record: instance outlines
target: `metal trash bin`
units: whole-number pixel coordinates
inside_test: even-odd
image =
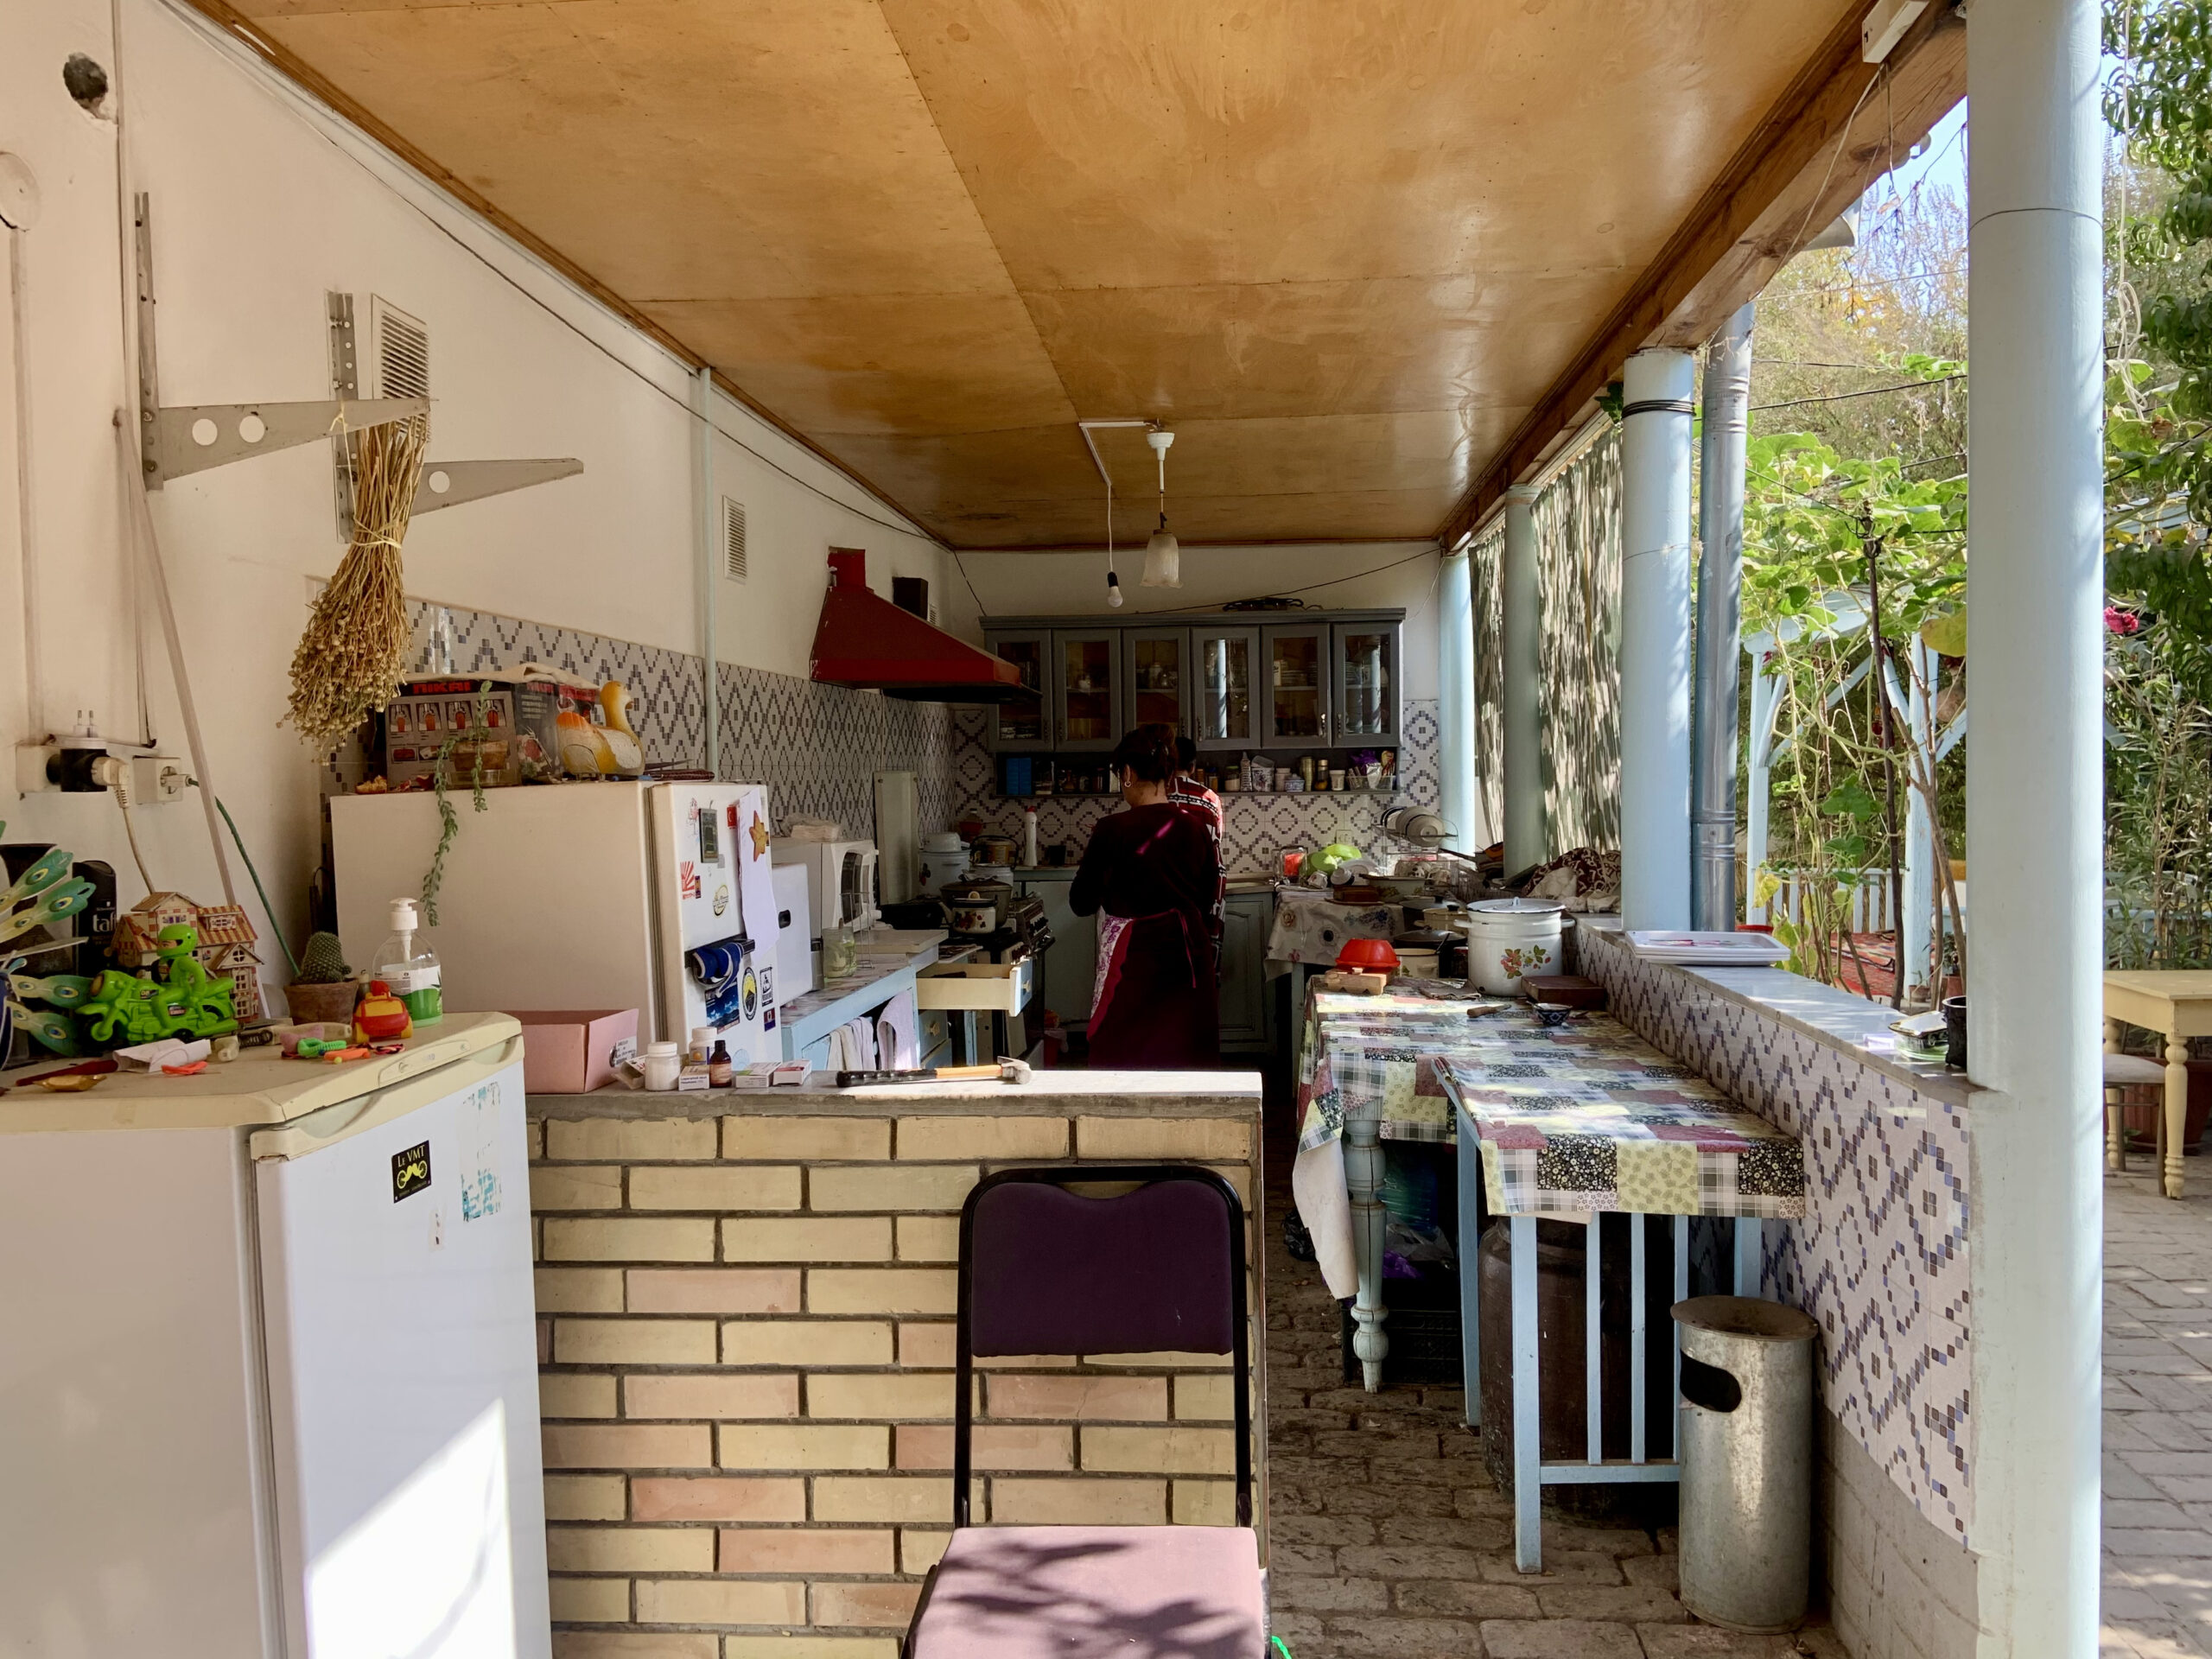
[[[1746,1631],[1772,1632],[1793,1630],[1804,1619],[1808,1600],[1814,1452],[1813,1389],[1816,1325],[1810,1316],[1778,1303],[1742,1297],[1707,1296],[1680,1301],[1671,1309],[1681,1337],[1680,1599],[1691,1614],[1709,1624]]]

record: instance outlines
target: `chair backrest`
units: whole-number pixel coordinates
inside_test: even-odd
[[[974,1358],[1029,1355],[1068,1356],[1170,1351],[1228,1354],[1232,1361],[1237,1522],[1251,1524],[1251,1405],[1244,1217],[1236,1191],[1222,1175],[1205,1166],[1078,1165],[1001,1170],[977,1183],[963,1208],[959,1249],[953,1523],[969,1525]],[[1135,1190],[1104,1198],[1085,1197],[1069,1186],[1134,1184]]]

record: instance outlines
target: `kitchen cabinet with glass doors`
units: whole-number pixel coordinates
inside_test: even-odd
[[[1158,721],[1192,738],[1202,753],[1227,753],[1258,750],[1280,760],[1300,752],[1394,748],[1402,743],[1402,612],[1395,609],[1268,613],[1232,612],[1179,617],[1009,617],[985,620],[986,649],[1020,666],[1025,686],[1038,687],[1039,696],[995,706],[985,727],[998,753],[1106,753],[1135,725]]]
[[[1217,625],[1193,626],[1191,630],[1193,692],[1191,708],[1191,733],[1200,752],[1240,751],[1257,748],[1260,743],[1259,711],[1256,687],[1260,659],[1260,630],[1255,627]]]
[[[1331,742],[1337,747],[1351,748],[1395,747],[1400,741],[1399,625],[1386,620],[1362,620],[1332,624],[1333,650],[1331,676],[1334,692]]]
[[[1112,751],[1127,727],[1120,628],[1101,628],[1081,631],[1054,630],[1052,638],[1052,669],[1056,734],[1053,747],[1059,753]]]
[[[1325,621],[1268,625],[1262,631],[1264,681],[1261,689],[1262,712],[1261,740],[1263,746],[1315,748],[1327,747],[1335,741],[1331,730],[1331,626]]]
[[[1188,629],[1179,627],[1132,627],[1122,631],[1124,705],[1129,727],[1157,722],[1169,725],[1180,735],[1190,735],[1190,658],[1192,637]]]
[[[1018,666],[1023,687],[1033,695],[988,706],[986,715],[992,749],[998,752],[1051,749],[1054,740],[1050,723],[1052,712],[1046,679],[1047,662],[1051,655],[1051,633],[1046,629],[993,632],[986,634],[987,646],[993,654]]]

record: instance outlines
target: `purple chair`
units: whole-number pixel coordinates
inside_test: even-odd
[[[1088,1166],[1002,1170],[979,1182],[964,1205],[960,1235],[952,1538],[930,1575],[906,1638],[904,1659],[1262,1659],[1267,1643],[1265,1596],[1252,1520],[1250,1372],[1243,1211],[1234,1189],[1217,1173],[1198,1166]],[[1236,1527],[970,1526],[969,1503],[974,1357],[1157,1352],[1226,1353],[1233,1357]],[[1069,1185],[1141,1183],[1116,1198],[1084,1198]]]

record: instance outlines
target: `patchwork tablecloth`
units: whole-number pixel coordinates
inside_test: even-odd
[[[1542,1058],[1448,1058],[1439,1064],[1444,1086],[1464,1104],[1479,1140],[1485,1201],[1494,1215],[1585,1211],[1799,1219],[1805,1215],[1805,1173],[1799,1139],[1729,1103],[1724,1095],[1602,1016],[1546,1036],[1576,1035],[1582,1042],[1557,1045]]]
[[[1437,1068],[1443,1058],[1496,1054],[1510,1044],[1512,1032],[1541,1032],[1522,1009],[1467,992],[1460,982],[1398,981],[1386,995],[1363,995],[1309,990],[1300,1057],[1298,1101],[1301,1116],[1300,1149],[1310,1150],[1336,1139],[1351,1113],[1379,1117],[1385,1140],[1451,1141],[1454,1137],[1452,1109]]]
[[[1805,1214],[1802,1146],[1793,1135],[1733,1105],[1717,1090],[1605,1014],[1581,1014],[1558,1028],[1539,1027],[1527,1004],[1446,999],[1446,985],[1414,982],[1433,995],[1399,989],[1378,997],[1310,992],[1298,1090],[1302,1127],[1293,1187],[1332,1292],[1349,1295],[1355,1280],[1340,1141],[1348,1118],[1376,1118],[1382,1140],[1450,1141],[1455,1139],[1455,1092],[1480,1137],[1486,1200],[1492,1213],[1615,1211],[1790,1218]]]

